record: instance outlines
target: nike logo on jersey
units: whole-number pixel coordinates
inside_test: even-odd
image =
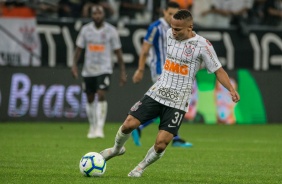
[[[174,125],[170,125],[169,123],[168,127],[173,128],[177,126]]]
[[[195,46],[197,45],[197,42],[195,41],[189,41],[188,43]]]

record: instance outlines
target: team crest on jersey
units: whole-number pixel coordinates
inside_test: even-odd
[[[195,48],[190,45],[188,46],[186,45],[185,47],[184,54],[189,57],[190,57],[195,49]]]
[[[142,103],[142,102],[139,101],[137,102],[132,106],[130,110],[132,111],[136,111]]]

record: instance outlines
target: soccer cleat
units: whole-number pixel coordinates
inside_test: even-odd
[[[136,130],[135,128],[132,132],[132,134],[133,140],[136,146],[141,146],[140,138],[141,136],[140,137],[141,133],[141,131],[138,127]]]
[[[128,177],[141,177],[143,172],[144,172],[144,169],[140,168],[142,167],[136,166],[128,175]]]
[[[97,138],[104,138],[104,134],[103,129],[96,129],[95,134]]]
[[[190,143],[185,141],[186,140],[180,139],[175,139],[174,141],[173,139],[172,146],[175,147],[183,147],[188,148],[193,146],[194,145]]]
[[[97,138],[96,134],[94,132],[90,132],[87,134],[87,138],[91,139],[96,138]]]
[[[116,156],[119,156],[124,154],[126,150],[124,146],[120,149],[120,151],[115,153],[114,151],[113,153],[113,148],[108,148],[100,152],[100,153],[104,158],[106,161],[107,161],[112,158]]]
[[[87,136],[87,138],[92,139],[92,138],[96,138],[96,136],[97,138],[96,133],[93,127],[91,126],[89,129]]]

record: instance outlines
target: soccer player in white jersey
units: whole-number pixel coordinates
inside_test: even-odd
[[[97,5],[92,7],[92,17],[93,21],[83,26],[78,35],[76,42],[76,48],[74,56],[74,62],[72,68],[72,74],[76,79],[78,76],[78,70],[77,66],[81,53],[82,49],[86,49],[85,54],[82,72],[83,82],[83,87],[87,97],[86,111],[90,125],[88,134],[87,135],[88,138],[103,138],[105,134],[103,130],[107,113],[107,109],[106,92],[110,85],[110,79],[113,69],[111,55],[113,50],[115,54],[120,68],[120,85],[123,85],[126,81],[125,67],[123,62],[121,44],[116,28],[103,20],[105,15],[102,6]],[[95,100],[95,94],[97,94],[97,100]]]
[[[179,9],[179,5],[174,2],[168,2],[165,9],[163,11],[164,16],[159,19],[151,24],[148,29],[143,43],[139,59],[139,64],[138,68],[135,72],[133,78],[133,82],[136,83],[140,82],[142,80],[146,61],[148,57],[148,59],[151,72],[151,77],[154,84],[162,73],[162,69],[165,62],[167,46],[166,41],[166,33],[170,26],[170,22],[171,18]],[[141,125],[131,133],[135,144],[139,147],[141,145],[140,140],[141,131],[146,127],[156,121],[156,119],[153,119]],[[192,144],[184,140],[177,134],[173,139],[172,146],[177,147],[191,147]]]
[[[177,133],[183,119],[184,114],[188,111],[193,82],[202,62],[204,62],[209,73],[215,73],[217,79],[230,93],[233,102],[239,102],[240,96],[231,85],[229,77],[221,65],[215,52],[213,47],[209,41],[193,32],[193,19],[191,13],[187,10],[179,10],[173,17],[171,21],[171,28],[167,33],[167,50],[166,61],[164,65],[162,74],[155,84],[146,92],[144,97],[133,106],[131,108],[126,119],[116,134],[114,146],[106,149],[100,152],[107,161],[115,156],[122,155],[125,151],[124,145],[130,136],[131,132],[143,123],[160,115],[160,120],[159,131],[156,138],[155,143],[148,151],[145,157],[128,175],[130,177],[140,177],[146,168],[164,155],[166,147]]]

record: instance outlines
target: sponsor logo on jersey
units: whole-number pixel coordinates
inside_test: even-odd
[[[212,46],[212,45],[209,40],[206,39],[207,44],[210,46]]]
[[[218,67],[218,64],[215,59],[212,53],[208,47],[207,45],[206,47],[205,47],[207,51],[209,56],[210,56],[210,58],[216,67]]]
[[[173,89],[162,87],[161,86],[158,90],[158,92],[156,94],[162,98],[168,99],[174,101],[178,101],[179,99],[180,92]]]
[[[104,52],[105,50],[105,45],[99,44],[88,44],[88,50],[92,52]]]
[[[142,102],[139,101],[137,102],[132,106],[130,110],[132,111],[136,111],[142,103]]]
[[[165,62],[164,67],[165,70],[171,72],[182,75],[186,75],[184,76],[188,75],[189,71],[188,70],[188,66],[186,65],[181,65],[172,61],[167,59]]]

